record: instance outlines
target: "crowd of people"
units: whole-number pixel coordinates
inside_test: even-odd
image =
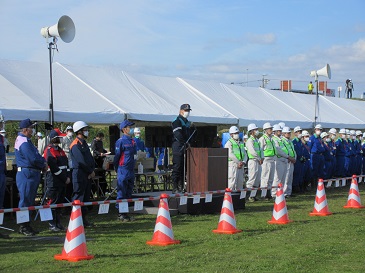
[[[365,172],[365,141],[363,141],[364,134],[360,131],[340,129],[338,134],[336,129],[332,128],[326,133],[319,123],[314,128],[312,136],[307,130],[303,130],[298,126],[293,129],[294,137],[290,128],[283,123],[273,125],[265,123],[262,129],[264,134],[260,137],[259,128],[254,124],[249,124],[247,130],[247,138],[239,139],[239,130],[235,125],[229,129],[230,139],[224,144],[229,151],[228,187],[233,190],[241,189],[246,186],[247,188],[258,187],[276,187],[282,182],[285,197],[295,197],[294,193],[303,193],[311,188],[316,190],[318,179],[325,179],[349,177],[355,174],[360,175]],[[271,188],[263,198],[269,200],[276,196],[276,188]],[[256,197],[256,190],[252,190],[247,199],[250,203],[260,200]],[[246,184],[244,169],[246,165],[248,178]]]

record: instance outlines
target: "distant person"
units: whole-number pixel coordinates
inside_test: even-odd
[[[31,141],[31,138],[33,134],[33,130],[34,123],[29,120],[31,119],[25,119],[19,123],[20,132],[15,141],[15,147],[14,145],[16,163],[17,167],[16,182],[19,192],[19,196],[20,198],[18,206],[19,208],[33,206],[35,202],[35,199],[41,178],[41,172],[47,170],[47,164],[43,157],[39,154],[37,149]],[[19,234],[20,233],[26,236],[34,236],[37,232],[33,230],[28,221],[20,224]]]
[[[348,100],[350,98],[351,100],[352,96],[353,88],[353,83],[351,79],[347,79],[349,80],[346,80],[346,88],[347,96]]]
[[[39,154],[41,154],[42,155],[44,151],[46,145],[45,145],[46,143],[45,138],[41,132],[37,132],[37,140],[38,138],[37,146]]]
[[[100,132],[98,132],[91,144],[91,148],[93,156],[95,160],[96,164],[98,168],[102,168],[103,162],[107,152],[108,151],[104,149],[103,144],[104,137],[104,133]]]
[[[65,135],[62,139],[61,145],[64,152],[65,152],[69,162],[69,167],[72,168],[72,162],[70,152],[70,146],[72,142],[74,139],[73,135],[74,135],[73,129],[72,126],[67,126],[66,129],[66,137]]]
[[[146,150],[144,141],[141,138],[141,132],[140,128],[136,127],[137,128],[134,128],[133,132],[134,134],[134,138],[133,138],[136,144],[137,150],[138,151],[146,152],[144,151]]]
[[[314,85],[313,84],[311,80],[310,83],[308,85],[308,92],[309,94],[313,94]]]
[[[0,131],[0,135],[2,135],[4,140],[3,142],[4,144],[6,154],[7,153],[9,153],[9,148],[10,148],[8,140],[6,137],[6,133],[5,129],[4,129]]]

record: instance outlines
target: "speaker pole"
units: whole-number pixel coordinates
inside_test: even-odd
[[[51,125],[54,126],[54,116],[53,97],[53,88],[52,63],[52,50],[57,49],[54,47],[56,44],[56,38],[53,38],[53,41],[49,43],[48,47],[49,51],[49,57],[50,83],[50,94],[49,111],[50,109],[49,116],[49,120]]]
[[[319,112],[319,101],[318,84],[318,76],[316,72],[315,76],[316,90],[316,96],[315,107],[315,111],[314,124],[313,129],[316,126],[317,122],[317,120]]]

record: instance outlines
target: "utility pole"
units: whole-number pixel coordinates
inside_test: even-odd
[[[265,76],[267,76],[267,74],[263,74],[262,77],[262,88],[265,88],[265,84],[268,83],[268,80],[265,80]]]

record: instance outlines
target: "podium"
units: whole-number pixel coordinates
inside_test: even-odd
[[[187,150],[187,192],[201,192],[219,190],[223,190],[227,188],[228,180],[228,149],[222,148],[191,148]]]

